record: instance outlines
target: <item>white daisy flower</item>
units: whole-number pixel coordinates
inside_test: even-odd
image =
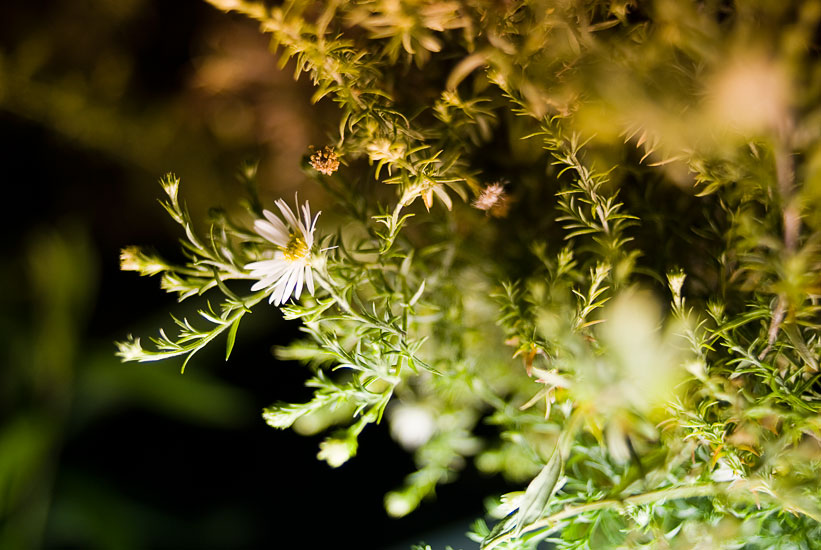
[[[268,210],[263,211],[264,219],[255,220],[254,229],[262,237],[277,247],[272,258],[246,264],[245,269],[251,270],[250,276],[259,280],[251,287],[252,292],[267,288],[272,292],[268,302],[278,306],[286,302],[292,295],[298,299],[301,294],[303,285],[307,286],[309,292],[314,295],[314,283],[311,268],[311,252],[314,242],[314,232],[319,212],[312,220],[309,203],[305,202],[300,210],[297,203],[297,214],[281,199],[274,202],[282,214],[282,219]]]

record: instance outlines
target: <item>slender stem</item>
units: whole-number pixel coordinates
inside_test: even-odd
[[[782,218],[784,249],[785,253],[790,256],[795,253],[798,243],[801,227],[800,212],[793,199],[794,191],[794,162],[783,140],[775,147],[775,165],[778,189],[783,206]],[[779,294],[768,331],[768,342],[766,347],[759,355],[759,360],[763,359],[772,348],[777,338],[780,327],[786,315],[788,303],[786,296],[783,292]]]
[[[575,152],[575,151],[569,153],[568,157],[572,162],[575,170],[579,176],[590,195],[591,199],[596,203],[596,213],[602,224],[602,229],[605,234],[610,236],[611,230],[605,213],[598,196],[590,179],[589,173],[578,159]]]
[[[208,332],[206,336],[194,340],[193,343],[179,347],[175,349],[168,349],[157,351],[152,351],[141,349],[139,355],[131,356],[124,355],[122,351],[118,354],[125,361],[150,362],[157,361],[184,355],[188,355],[187,361],[192,356],[227,329],[267,295],[266,291],[261,291],[247,298],[240,304],[235,307],[235,313],[221,322],[212,330]]]
[[[395,335],[401,339],[403,339],[405,335],[402,331],[391,325],[383,322],[375,318],[369,318],[355,311],[349,303],[340,295],[329,281],[330,277],[326,278],[326,274],[320,274],[317,272],[315,277],[320,286],[327,291],[337,305],[346,313],[359,322],[366,325],[375,327]]]
[[[790,253],[795,251],[798,243],[798,239],[801,227],[800,213],[793,199],[794,191],[794,162],[786,146],[782,143],[776,147],[775,156],[775,166],[779,193],[784,204],[783,213],[783,237],[786,251]]]

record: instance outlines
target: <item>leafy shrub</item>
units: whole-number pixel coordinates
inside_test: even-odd
[[[254,192],[252,166],[243,172],[249,191],[246,215],[215,214],[209,233],[199,234],[178,195],[179,179],[164,177],[165,209],[184,228],[186,261],[179,266],[135,247],[123,249],[122,268],[160,277],[162,288],[183,300],[208,293],[221,301],[201,310],[202,321],[177,320],[177,334],[162,333],[146,348],[137,337],[118,344],[123,360],[148,361],[191,356],[225,332],[229,357],[242,318],[268,300],[301,325],[307,336],[277,353],[308,365],[313,396],[307,403],[278,403],[263,411],[269,425],[286,429],[301,421],[330,431],[317,456],[335,467],[355,456],[361,431],[386,417],[396,440],[414,454],[419,469],[384,499],[388,514],[405,516],[472,459],[479,468],[528,485],[526,491],[505,495],[491,515],[499,519],[492,531],[480,520],[473,534],[485,547],[527,548],[549,539],[559,548],[805,548],[818,546],[821,394],[819,388],[821,245],[821,65],[817,61],[821,2],[603,1],[378,0],[351,2],[291,0],[276,6],[246,0],[209,0],[217,7],[256,19],[283,60],[315,84],[314,101],[334,101],[340,117],[326,123],[332,142],[306,153],[304,170],[334,202],[318,220],[307,203],[279,201],[266,209]],[[475,435],[479,423],[495,427],[495,437]]]

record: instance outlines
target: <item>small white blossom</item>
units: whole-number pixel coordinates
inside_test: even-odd
[[[301,209],[297,205],[297,214],[281,199],[274,202],[282,214],[282,219],[268,210],[263,211],[265,219],[259,219],[254,222],[254,229],[262,237],[276,246],[272,258],[246,264],[245,268],[251,271],[250,275],[259,280],[252,286],[251,291],[267,289],[271,292],[269,302],[277,306],[286,302],[292,295],[298,299],[301,294],[303,285],[307,286],[309,293],[314,294],[314,282],[311,267],[311,252],[314,242],[314,232],[319,212],[312,220],[309,204],[306,200]]]
[[[711,480],[715,482],[721,482],[736,481],[742,479],[744,477],[723,459],[719,459],[716,468],[711,474]]]
[[[343,439],[329,438],[320,443],[320,451],[317,455],[317,459],[324,460],[331,468],[336,468],[342,465],[355,455],[357,446],[355,441],[348,439]]]
[[[416,405],[397,405],[390,411],[390,431],[393,438],[407,450],[413,450],[427,443],[437,429],[433,416],[427,408]]]
[[[649,522],[652,516],[650,510],[646,506],[642,506],[632,511],[632,516],[634,520],[638,525],[642,527],[646,526]]]
[[[387,513],[392,517],[397,518],[405,516],[415,508],[417,503],[408,494],[397,492],[391,492],[386,495],[384,502]]]
[[[405,146],[401,143],[395,143],[388,139],[384,138],[377,138],[366,146],[370,162],[379,161],[386,161],[389,163],[395,163],[404,158],[406,150]]]

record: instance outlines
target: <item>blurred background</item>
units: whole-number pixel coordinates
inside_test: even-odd
[[[337,117],[333,104],[309,105],[310,83],[293,81],[290,66],[281,71],[253,23],[218,12],[199,0],[32,0],[5,5],[0,23],[0,176],[5,192],[0,270],[0,348],[4,355],[0,369],[0,549],[57,548],[109,549],[188,548],[403,548],[422,539],[436,546],[474,547],[461,536],[472,518],[482,516],[482,497],[503,489],[500,481],[484,479],[469,467],[458,483],[441,488],[437,499],[406,519],[390,520],[382,509],[382,496],[413,470],[412,460],[391,440],[384,426],[364,432],[358,457],[336,471],[315,459],[320,436],[304,437],[267,428],[259,413],[274,401],[307,399],[306,373],[298,364],[278,362],[270,351],[300,334],[296,325],[283,322],[277,309],[261,307],[244,323],[230,362],[224,362],[219,346],[196,357],[181,376],[179,363],[120,364],[113,343],[131,332],[146,338],[171,321],[167,313],[190,314],[201,302],[179,304],[159,290],[157,281],[118,271],[119,250],[126,245],[149,245],[167,257],[178,259],[178,229],[158,206],[160,176],[173,170],[182,180],[182,193],[196,220],[204,220],[209,206],[234,207],[243,190],[235,175],[243,162],[257,162],[262,198],[290,197],[295,190],[321,204],[321,198],[302,175],[303,158],[311,144],[324,145]]]

